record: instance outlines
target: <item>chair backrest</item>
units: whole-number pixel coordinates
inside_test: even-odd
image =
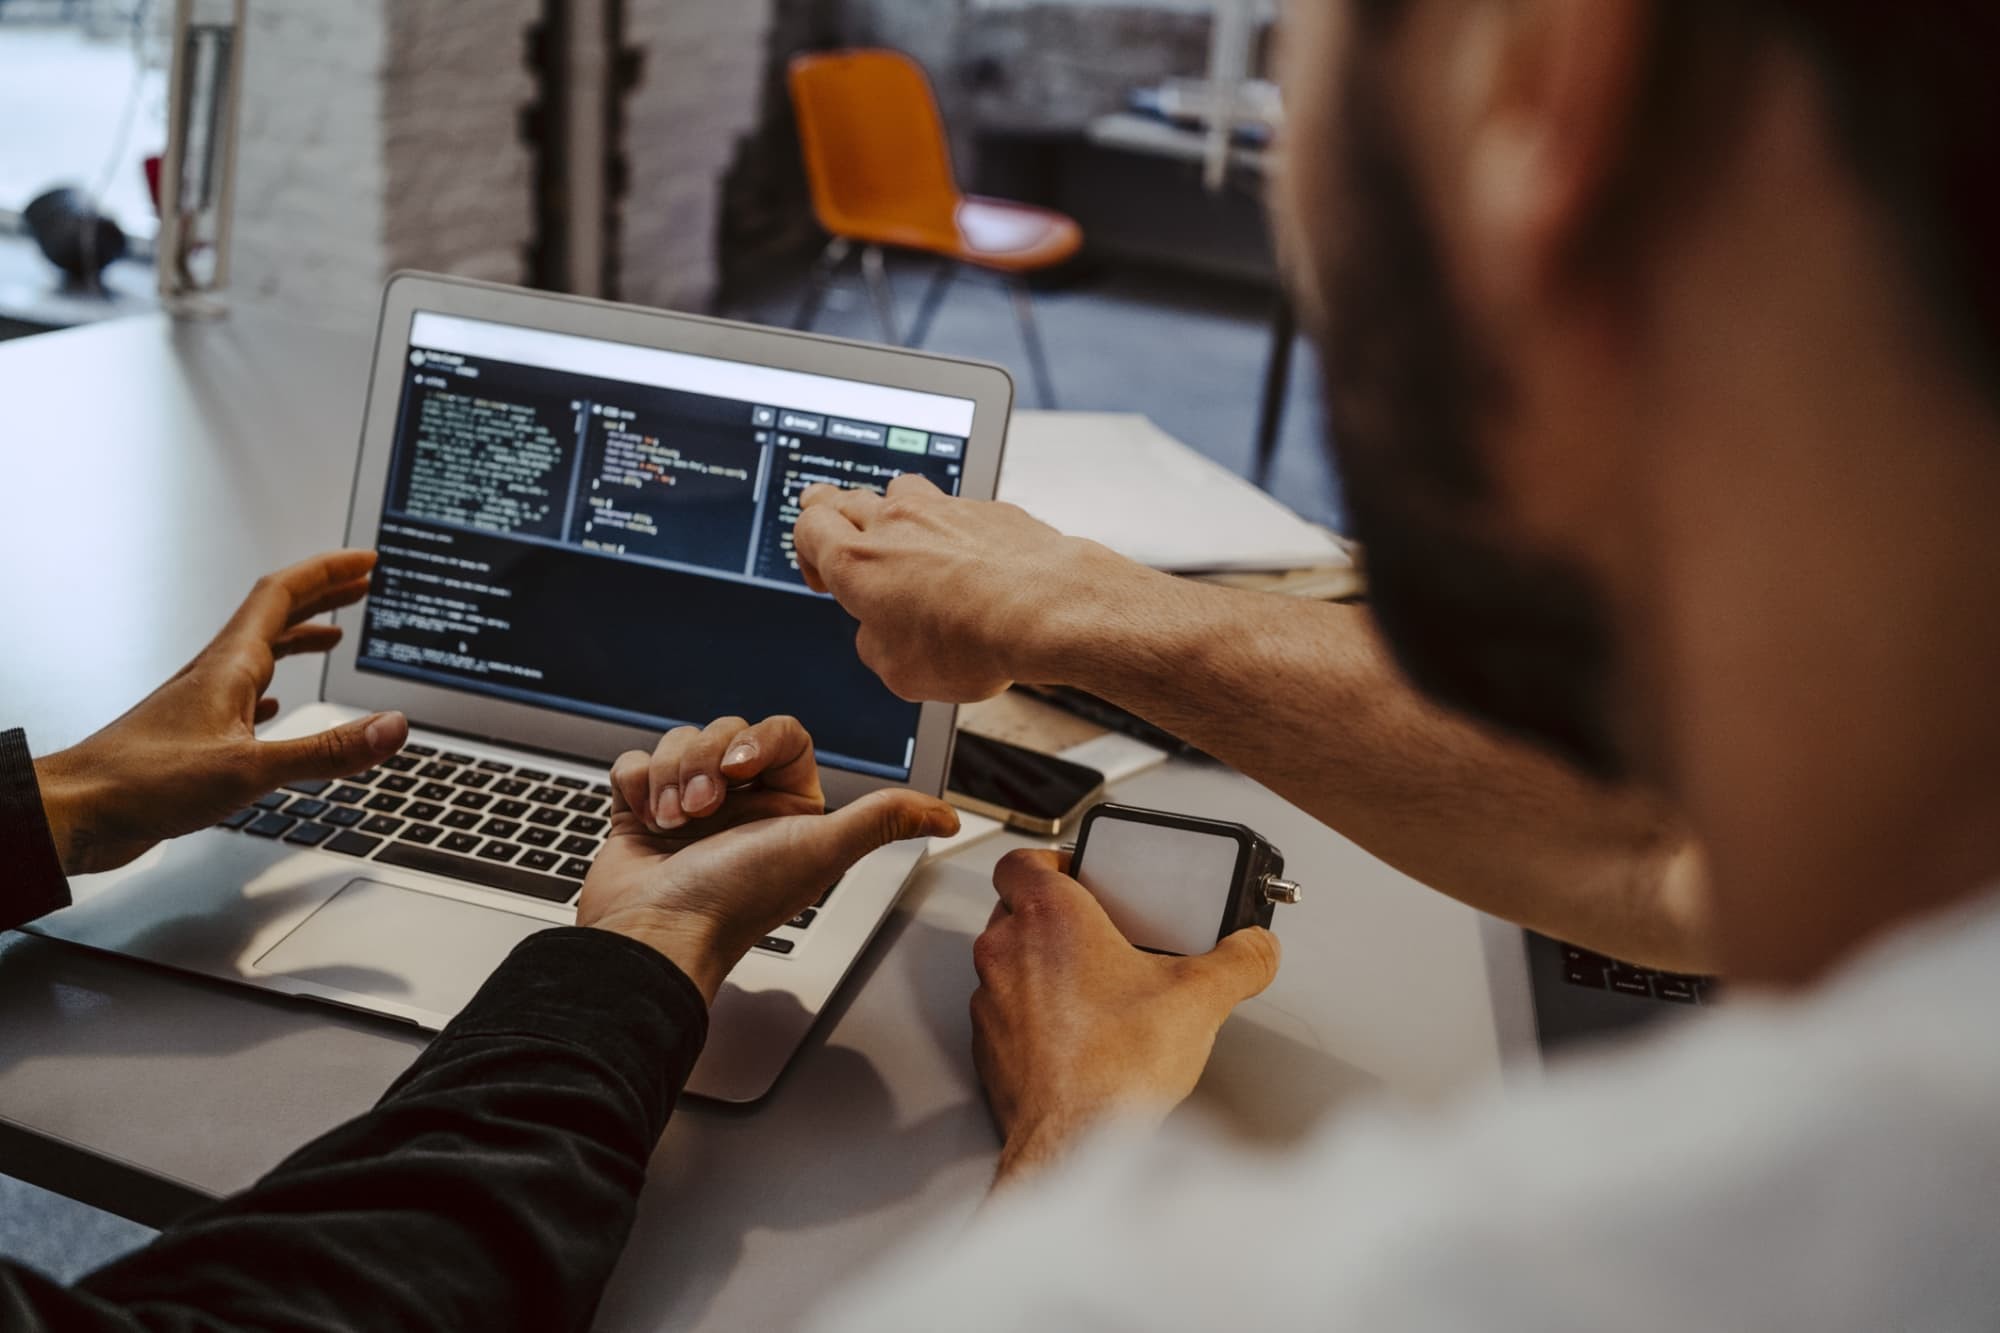
[[[956,235],[955,218],[960,196],[954,177],[945,130],[928,79],[916,62],[897,51],[852,50],[800,55],[790,62],[789,79],[815,211],[822,226],[835,235],[894,244],[918,245],[943,243]]]

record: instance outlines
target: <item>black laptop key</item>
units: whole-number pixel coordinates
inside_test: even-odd
[[[304,819],[317,819],[329,807],[325,801],[307,797],[294,800],[285,808],[285,812]]]
[[[1695,986],[1691,978],[1663,975],[1657,978],[1654,985],[1655,993],[1659,999],[1676,1003],[1692,1005],[1698,1002]]]
[[[570,798],[566,803],[567,808],[572,811],[590,814],[598,813],[603,807],[603,799],[588,793],[578,793]]]
[[[490,794],[478,791],[460,791],[453,797],[452,804],[458,807],[471,810],[483,810],[491,801]]]
[[[560,788],[552,785],[546,785],[536,789],[530,796],[531,800],[542,804],[559,805],[565,798],[567,793]]]
[[[380,792],[365,803],[365,809],[382,813],[397,813],[406,803],[406,797]]]
[[[833,893],[839,886],[840,881],[836,880],[825,889],[815,904],[816,908],[824,908],[827,902]]]
[[[487,836],[497,838],[515,838],[520,832],[522,827],[518,821],[494,817],[487,820],[481,827],[479,831]]]
[[[439,757],[444,761],[454,764],[461,765],[474,763],[474,756],[461,752],[446,751]]]
[[[275,791],[257,798],[253,804],[258,808],[269,811],[278,810],[285,806],[291,798],[283,792]]]
[[[494,780],[493,773],[475,770],[461,772],[455,781],[463,788],[484,788]]]
[[[1610,989],[1625,994],[1639,997],[1652,998],[1653,992],[1649,978],[1643,973],[1620,967],[1614,967],[1608,975],[1607,979]]]
[[[605,782],[598,782],[592,784],[589,790],[601,798],[608,800],[612,794],[609,784]]]
[[[813,908],[806,908],[786,924],[792,928],[799,929],[804,929],[810,926],[816,917],[818,911]]]
[[[325,791],[332,783],[327,779],[308,778],[285,784],[285,789],[294,792],[312,796],[316,796]]]
[[[562,839],[559,845],[559,850],[568,855],[580,857],[593,857],[599,846],[597,840],[576,835],[572,835]]]
[[[423,779],[441,781],[452,778],[458,771],[459,766],[439,760],[428,763],[418,770],[417,776]]]
[[[367,819],[360,827],[363,832],[380,836],[392,836],[402,828],[406,821],[383,814],[377,814]]]
[[[481,859],[500,862],[511,861],[522,849],[517,845],[503,840],[495,839],[488,841],[479,848],[478,855]]]
[[[1587,966],[1575,963],[1565,963],[1564,978],[1570,984],[1600,990],[1605,988],[1605,969],[1600,966]]]
[[[327,799],[338,804],[354,805],[366,800],[370,794],[367,789],[350,784],[344,784],[335,788],[327,794]]]
[[[377,790],[381,792],[400,793],[407,793],[417,786],[417,779],[398,773],[392,773],[381,780],[377,785]]]
[[[577,815],[572,817],[568,828],[576,833],[593,836],[602,834],[606,826],[606,819],[595,815]]]
[[[277,838],[289,830],[298,822],[291,817],[273,812],[267,811],[245,825],[244,831],[258,837]]]
[[[493,805],[491,811],[495,816],[511,819],[520,819],[529,813],[532,807],[527,802],[516,799],[501,799]]]
[[[518,777],[510,777],[498,780],[493,783],[490,790],[496,795],[506,797],[519,797],[531,790],[531,784]]]
[[[559,835],[553,829],[531,825],[523,829],[518,836],[519,841],[531,847],[544,848],[553,846]]]
[[[794,941],[782,937],[766,936],[755,946],[759,949],[783,955],[791,953],[796,947]]]
[[[400,835],[403,841],[424,845],[428,845],[437,841],[445,833],[442,828],[434,824],[414,823],[405,828]]]
[[[397,773],[407,773],[418,767],[420,760],[407,753],[398,753],[387,758],[382,761],[381,767]]]
[[[531,768],[521,767],[515,770],[515,777],[529,784],[549,782],[551,775],[548,771]]]
[[[475,811],[462,809],[455,809],[447,812],[440,822],[449,829],[462,830],[474,828],[480,823],[483,817]]]
[[[497,774],[504,775],[513,772],[513,765],[505,762],[493,759],[485,759],[478,761],[478,768]]]
[[[576,886],[569,881],[511,865],[404,843],[393,843],[384,849],[378,860],[383,863],[440,875],[562,904],[575,896]]]
[[[435,756],[438,752],[435,747],[419,743],[412,742],[405,745],[403,749],[403,754],[427,758]]]
[[[356,784],[372,784],[384,775],[383,771],[378,765],[350,777],[349,781]]]
[[[588,789],[589,783],[582,779],[568,776],[559,776],[554,779],[554,785],[567,789],[579,791]]]
[[[432,781],[423,784],[413,793],[417,799],[430,802],[448,802],[455,793],[456,789],[443,782]]]
[[[284,842],[309,846],[317,846],[335,833],[334,827],[322,823],[312,822],[304,822],[285,835]]]
[[[445,807],[434,802],[420,800],[410,805],[401,813],[407,818],[417,821],[434,821],[445,812]]]
[[[560,867],[558,873],[572,879],[581,880],[589,874],[592,864],[590,860],[578,857],[569,857]]]
[[[515,864],[524,869],[540,872],[551,872],[558,866],[560,859],[556,853],[540,848],[532,847],[522,852]]]
[[[534,809],[527,818],[531,824],[553,829],[562,827],[567,817],[560,807],[545,806]]]
[[[324,844],[325,849],[357,857],[364,857],[381,845],[383,840],[350,829],[337,834]]]
[[[233,830],[240,829],[259,816],[260,811],[255,807],[245,807],[230,814],[218,822],[218,827]]]
[[[447,851],[456,852],[472,852],[477,850],[483,841],[478,835],[463,831],[455,831],[447,834],[439,845]]]
[[[350,827],[360,823],[366,817],[363,811],[358,808],[350,806],[340,806],[331,808],[321,817],[321,821],[338,827]]]

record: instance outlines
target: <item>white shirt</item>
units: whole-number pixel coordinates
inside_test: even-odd
[[[1273,1155],[1211,1137],[1105,1135],[1041,1179],[997,1198],[960,1236],[908,1256],[840,1301],[823,1328],[841,1333],[1127,1330],[1551,1333],[1932,1333],[2000,1330],[2000,893],[1948,919],[1904,932],[1811,996],[1791,1002],[1743,1001],[1619,1053],[1572,1062],[1527,1093],[1490,1093],[1447,1113],[1341,1116],[1300,1147]]]

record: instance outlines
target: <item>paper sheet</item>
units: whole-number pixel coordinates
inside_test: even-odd
[[[1020,411],[1014,415],[999,484],[999,495],[1068,534],[1091,538],[1143,564],[1167,571],[1276,570],[1350,566],[1351,558],[1330,532],[1306,521],[1262,491],[1135,414]]]

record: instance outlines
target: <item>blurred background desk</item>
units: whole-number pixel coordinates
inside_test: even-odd
[[[176,669],[216,628],[259,572],[340,541],[352,473],[368,351],[360,340],[241,318],[201,327],[142,318],[0,344],[0,466],[13,513],[0,533],[1,714],[44,752],[86,735]],[[968,1055],[969,944],[990,911],[989,866],[1013,842],[998,838],[926,867],[772,1096],[748,1111],[684,1104],[656,1155],[638,1227],[601,1312],[603,1328],[789,1328],[830,1287],[914,1235],[967,1218],[984,1192],[997,1146]],[[10,935],[0,937],[0,1170],[155,1225],[197,1201],[245,1186],[302,1142],[371,1104],[423,1042],[411,1029]],[[1265,1135],[1294,1132],[1343,1099],[1380,1092],[1424,1100],[1497,1075],[1505,1033],[1521,1032],[1528,1008],[1516,950],[1487,956],[1477,915],[1418,887],[1246,779],[1224,770],[1174,763],[1120,785],[1119,799],[1202,812],[1255,825],[1284,848],[1311,895],[1280,924],[1287,954],[1279,982],[1227,1025],[1198,1101]],[[283,663],[276,690],[289,703],[316,691],[311,663]]]

